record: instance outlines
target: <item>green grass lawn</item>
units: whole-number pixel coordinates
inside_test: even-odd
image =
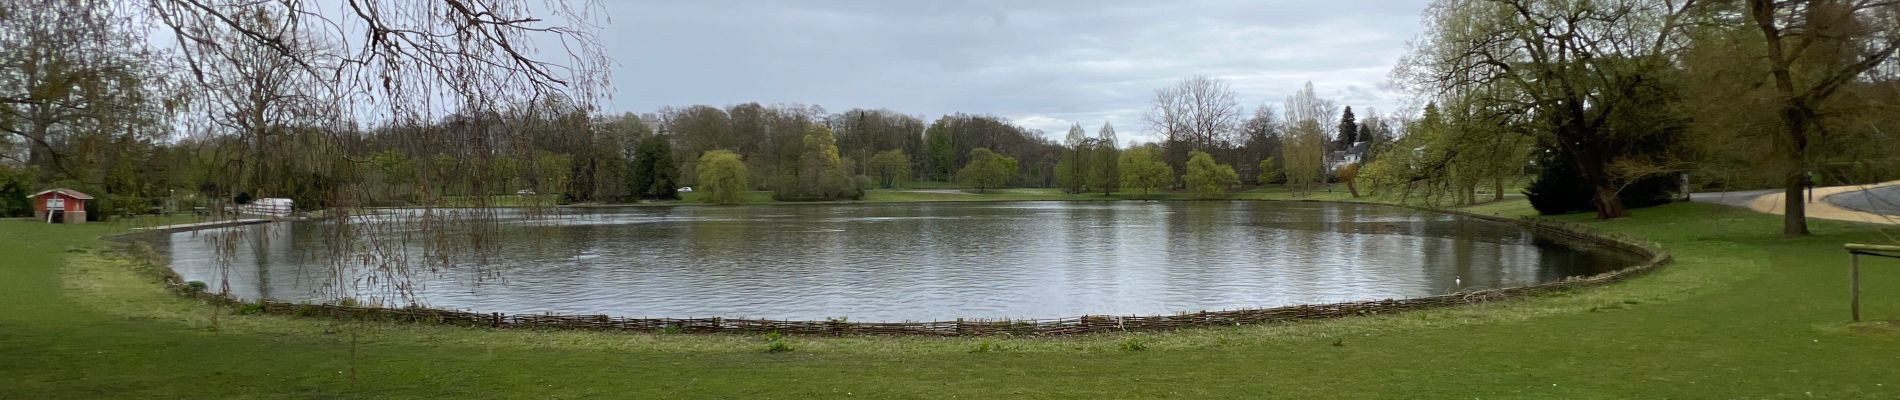
[[[627,333],[506,331],[426,326],[357,324],[224,313],[168,293],[100,237],[124,226],[48,226],[13,219],[0,224],[0,399],[127,398],[1063,398],[1900,398],[1900,327],[1890,322],[1847,324],[1844,242],[1892,242],[1873,227],[1814,220],[1815,237],[1779,238],[1779,217],[1712,205],[1680,204],[1635,211],[1632,218],[1599,223],[1579,214],[1556,219],[1656,240],[1678,259],[1658,272],[1608,287],[1476,306],[1293,324],[1057,338],[785,338],[794,351],[768,354],[766,337]],[[1900,260],[1869,260],[1865,274],[1865,317],[1886,321],[1900,319]],[[1512,215],[1528,211],[1521,200],[1473,207],[1472,212]]]

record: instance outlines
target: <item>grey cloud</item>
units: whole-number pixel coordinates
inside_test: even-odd
[[[1113,122],[1125,140],[1149,140],[1139,118],[1154,90],[1179,78],[1199,74],[1227,79],[1240,94],[1245,109],[1260,104],[1276,105],[1309,79],[1321,94],[1357,108],[1397,109],[1399,94],[1382,86],[1392,65],[1418,30],[1423,1],[1292,2],[1284,1],[1099,2],[904,1],[712,2],[615,2],[605,5],[613,17],[602,34],[608,51],[622,65],[614,71],[617,91],[608,111],[648,111],[664,105],[798,102],[822,105],[835,111],[859,107],[881,107],[929,117],[954,112],[988,113],[1007,117],[1024,126],[1058,134],[1074,121],[1093,129],[1105,121]]]

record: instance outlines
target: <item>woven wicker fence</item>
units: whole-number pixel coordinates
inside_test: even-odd
[[[1545,221],[1508,219],[1458,212],[1447,212],[1474,218],[1523,225],[1543,232],[1562,235],[1646,257],[1646,261],[1622,270],[1528,286],[1474,291],[1427,297],[1159,315],[1141,316],[1090,315],[1070,318],[997,320],[960,319],[949,321],[913,322],[872,322],[706,318],[633,318],[596,315],[524,314],[483,313],[414,307],[393,308],[263,301],[246,303],[222,296],[199,293],[188,294],[267,314],[357,320],[435,324],[506,329],[554,329],[647,332],[759,334],[773,332],[790,335],[1050,336],[1108,332],[1162,331],[1196,327],[1229,326],[1373,315],[1498,301],[1514,298],[1593,287],[1618,282],[1653,270],[1667,263],[1671,258],[1652,244],[1590,233],[1578,226],[1566,226]],[[185,284],[174,273],[165,278],[174,287]]]

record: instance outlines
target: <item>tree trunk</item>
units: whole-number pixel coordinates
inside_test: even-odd
[[[1352,198],[1359,198],[1360,196],[1359,192],[1356,187],[1355,180],[1346,180],[1345,183],[1349,190],[1350,194]]]
[[[1786,141],[1784,151],[1790,162],[1785,178],[1786,188],[1784,195],[1784,235],[1799,236],[1808,234],[1805,215],[1805,202],[1801,195],[1801,189],[1806,180],[1807,122],[1814,114],[1804,96],[1797,96],[1791,69],[1792,58],[1784,48],[1782,27],[1776,25],[1775,17],[1778,6],[1771,0],[1752,0],[1748,2],[1751,15],[1764,38],[1776,91],[1784,101],[1780,117]]]
[[[1617,194],[1617,190],[1614,186],[1605,184],[1606,185],[1593,185],[1596,193],[1596,197],[1595,201],[1598,211],[1597,215],[1598,219],[1610,219],[1628,216],[1627,210],[1623,207]]]
[[[1803,186],[1807,179],[1805,175],[1798,172],[1794,172],[1789,174],[1786,180],[1787,185],[1784,194],[1784,235],[1793,236],[1800,236],[1809,234],[1805,216],[1805,198],[1802,192]]]
[[[1504,200],[1504,182],[1502,177],[1494,177],[1494,192],[1493,201],[1500,201]]]
[[[1617,188],[1603,173],[1601,166],[1590,166],[1584,167],[1586,171],[1594,169],[1596,173],[1585,172],[1585,177],[1590,183],[1595,193],[1595,203],[1597,210],[1597,218],[1606,220],[1628,216],[1628,212],[1621,204]]]
[[[1577,151],[1573,154],[1581,175],[1591,186],[1596,194],[1594,200],[1597,211],[1597,218],[1606,220],[1628,216],[1628,212],[1621,203],[1618,195],[1619,189],[1610,178],[1607,171],[1606,163],[1600,161],[1596,153],[1591,151]]]
[[[1791,100],[1782,112],[1783,129],[1786,139],[1785,155],[1790,163],[1785,178],[1786,185],[1784,199],[1784,235],[1793,236],[1809,235],[1805,214],[1805,198],[1802,192],[1803,187],[1808,183],[1806,154],[1807,140],[1807,122],[1812,114],[1799,100]]]

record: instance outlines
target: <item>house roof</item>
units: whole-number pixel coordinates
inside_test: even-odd
[[[28,198],[32,198],[47,194],[56,192],[76,199],[87,200],[93,199],[92,196],[76,190],[64,188],[56,188],[43,191],[27,196]]]

